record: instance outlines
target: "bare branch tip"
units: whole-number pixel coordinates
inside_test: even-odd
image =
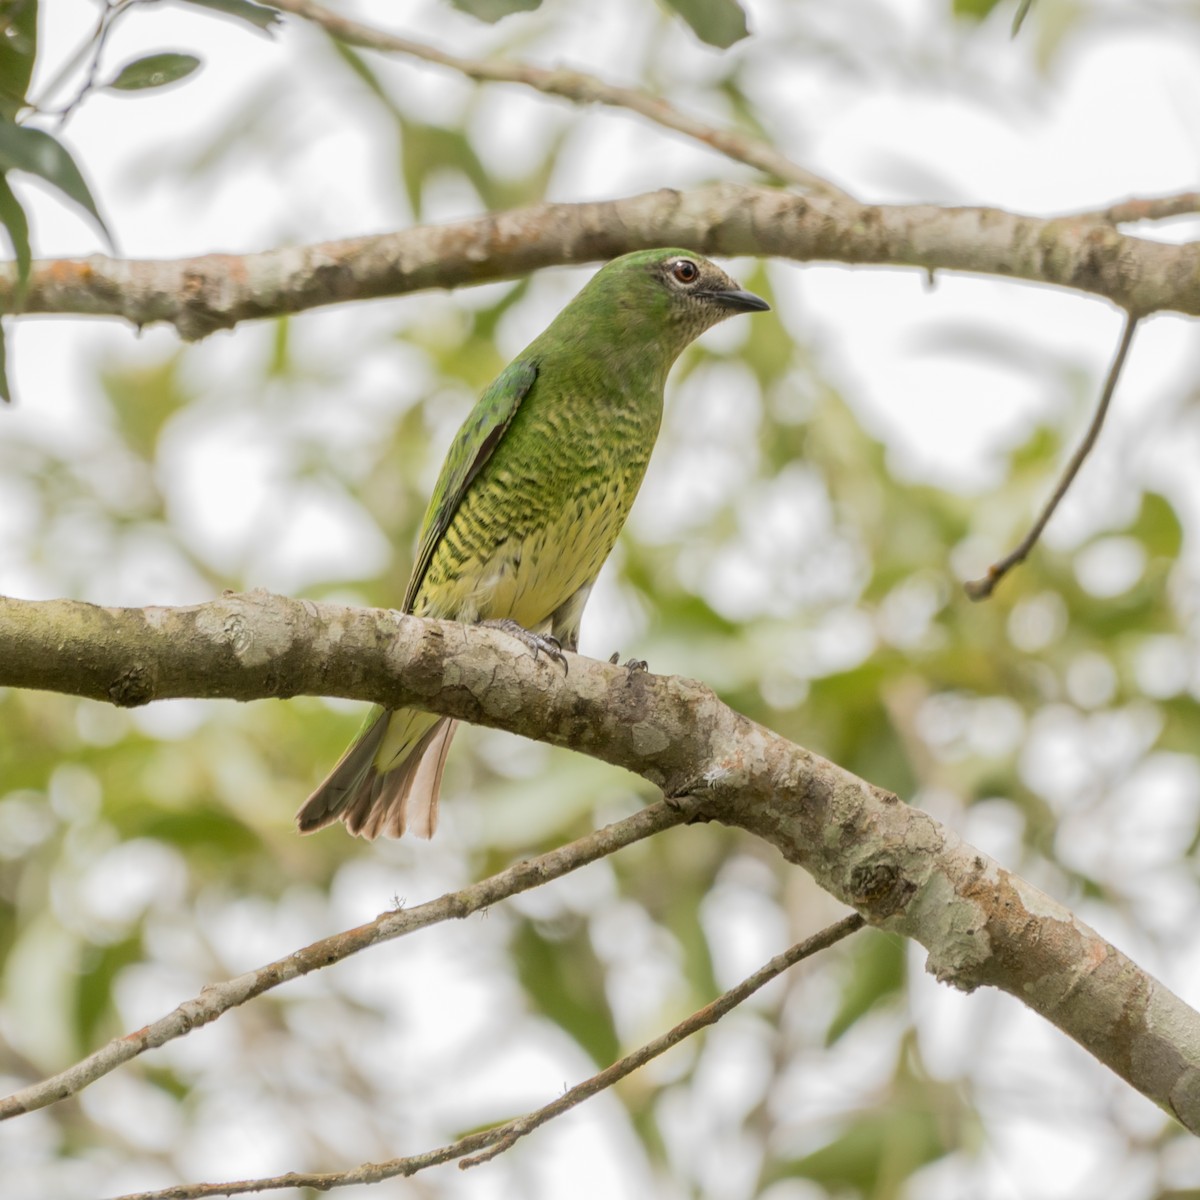
[[[1011,553],[989,567],[984,577],[963,583],[964,591],[971,600],[977,601],[989,598],[1002,578],[1013,568],[1025,560],[1036,544],[1049,521],[1072,485],[1081,467],[1093,448],[1106,419],[1110,404],[1125,363],[1141,313],[1127,309],[1124,327],[1091,421],[1083,438],[1063,470],[1053,492],[1029,530]]]
[[[990,598],[1003,575],[1007,573],[1007,568],[1002,569],[998,563],[989,567],[986,575],[976,579],[964,581],[962,586],[965,593],[973,601],[980,601]]]
[[[509,1135],[499,1141],[494,1145],[476,1154],[461,1159],[457,1164],[460,1170],[467,1170],[490,1161],[509,1149],[516,1143],[518,1137]]]

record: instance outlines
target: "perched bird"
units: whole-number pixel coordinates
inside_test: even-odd
[[[454,439],[427,510],[402,611],[421,616],[494,624],[555,657],[577,648],[582,612],[595,578],[613,547],[643,478],[660,427],[665,379],[679,353],[705,330],[732,314],[770,308],[703,257],[681,249],[657,249],[624,255],[603,267],[549,326],[487,388]],[[414,709],[387,710],[376,705],[352,745],[296,814],[303,833],[341,819],[352,834],[401,836],[407,829],[427,838],[435,830],[441,777],[456,721]]]

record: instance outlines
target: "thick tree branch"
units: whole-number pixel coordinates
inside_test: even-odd
[[[713,127],[683,112],[666,101],[637,89],[614,85],[589,74],[565,68],[549,69],[521,63],[467,58],[357,22],[309,0],[279,0],[273,6],[318,24],[333,38],[349,45],[384,52],[397,53],[451,69],[479,82],[516,84],[581,105],[596,104],[628,110],[707,146],[736,161],[749,165],[779,180],[796,184],[818,193],[852,202],[852,198],[828,181],[793,162],[769,144],[735,131]]]
[[[22,312],[120,316],[138,326],[165,321],[191,340],[251,319],[301,312],[323,305],[510,278],[546,266],[604,260],[635,249],[674,244],[717,255],[749,255],[865,265],[897,265],[994,275],[1065,287],[1101,297],[1138,316],[1162,310],[1200,316],[1200,244],[1171,245],[1123,234],[1095,213],[1046,219],[989,208],[947,208],[928,205],[865,205],[726,183],[684,192],[665,190],[617,200],[576,204],[539,204],[444,225],[417,227],[393,233],[236,256],[217,254],[184,260],[115,260],[104,256],[34,263]],[[0,269],[0,311],[12,310],[15,270],[9,264]]]
[[[831,946],[862,927],[863,920],[853,914],[778,955],[753,974],[663,1034],[570,1089],[545,1106],[491,1128],[472,1133],[450,1144],[421,1154],[361,1166],[345,1172],[298,1173],[226,1183],[180,1185],[156,1191],[127,1194],[115,1200],[200,1200],[207,1197],[303,1187],[326,1191],[345,1186],[379,1182],[388,1178],[408,1177],[430,1167],[458,1159],[460,1168],[469,1168],[493,1158],[542,1125],[615,1084],[664,1052],[714,1023],[795,964]]]
[[[376,611],[288,600],[256,591],[189,608],[106,609],[72,601],[29,602],[0,598],[0,685],[49,689],[129,705],[167,696],[262,698],[311,693],[413,706],[563,745],[635,771],[670,796],[696,795],[703,815],[754,832],[811,873],[820,885],[876,925],[919,941],[929,951],[928,970],[965,991],[986,984],[1004,989],[1053,1023],[1190,1129],[1200,1134],[1200,1015],[1052,899],[1010,873],[922,812],[736,713],[702,685],[572,656],[569,676],[522,651],[503,632]]]
[[[0,1121],[50,1105],[77,1093],[135,1057],[159,1047],[219,1018],[222,1014],[296,978],[327,967],[365,949],[448,920],[464,918],[502,900],[548,882],[655,833],[685,821],[692,810],[687,803],[659,803],[536,858],[517,863],[494,876],[412,908],[385,912],[367,924],[321,939],[302,950],[221,983],[209,985],[197,996],[184,1002],[167,1015],[127,1035],[116,1038],[67,1069],[0,1099]]]

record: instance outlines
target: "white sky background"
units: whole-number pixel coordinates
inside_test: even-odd
[[[756,33],[782,33],[811,8],[870,65],[860,74],[780,60],[755,83],[782,149],[866,199],[990,204],[1048,215],[1197,186],[1200,146],[1198,48],[1163,23],[1108,28],[1076,40],[1045,83],[1027,78],[1028,46],[1009,42],[1006,13],[959,42],[958,61],[979,65],[975,99],[940,86],[937,62],[952,31],[939,3],[881,0],[869,28],[840,33],[860,7],[747,0]],[[273,39],[167,4],[121,24],[105,59],[113,67],[143,52],[185,48],[207,64],[187,83],[155,95],[90,98],[66,129],[125,257],[246,251],[396,228],[410,220],[393,169],[394,135],[380,118],[365,119],[349,76],[327,71],[320,41],[293,20]],[[777,265],[771,268],[785,324],[816,335],[827,365],[903,474],[973,491],[1003,469],[1002,449],[1020,440],[1031,421],[1076,403],[1080,430],[1120,332],[1118,314],[1097,300],[1005,282],[940,276],[932,290],[919,272]],[[171,489],[174,513],[212,560],[235,567],[263,519],[276,523],[277,547],[256,565],[261,585],[286,591],[386,554],[376,530],[326,496],[282,513],[271,486],[277,464],[269,423],[238,388],[241,365],[264,354],[266,328],[214,336],[189,358],[190,384],[227,401],[214,428],[198,419],[177,433]],[[913,991],[927,1055],[952,1073],[986,1030],[1012,1052],[995,1065],[1016,1091],[1044,1083],[1054,1111],[1020,1093],[995,1124],[1003,1133],[970,1186],[985,1197],[1142,1196],[1145,1178],[1089,1132],[1089,1105],[1143,1106],[1054,1031],[1016,1009],[918,982]],[[1100,448],[1047,537],[1078,539],[1118,503],[1122,476],[1155,477],[1195,511],[1195,424],[1161,428],[1197,357],[1194,325],[1164,317],[1143,325]],[[106,353],[158,357],[175,342],[173,332],[148,329],[140,340],[122,324],[29,318],[12,333],[18,407],[0,413],[0,436],[24,435],[76,446],[84,457],[105,437],[92,374]],[[595,199],[747,173],[631,117],[595,111],[572,141],[551,185],[552,200]],[[610,1160],[623,1128],[602,1100],[571,1119],[566,1132],[544,1131],[522,1162],[528,1194],[558,1194],[586,1160],[597,1197],[646,1195],[636,1165],[621,1173]],[[627,52],[661,18],[646,0],[577,7],[580,19],[520,52],[537,62],[574,64],[618,81],[628,77]],[[424,381],[398,348],[387,362],[364,352],[350,396],[306,398],[296,417],[353,448],[388,395],[418,395]],[[472,303],[468,294],[373,303],[299,318],[304,353],[316,361],[378,345],[371,336],[433,306]],[[365,18],[473,55],[543,26],[537,15],[489,29],[430,0],[359,6]],[[567,119],[563,105],[497,87],[484,111],[497,168],[523,156],[525,140]],[[196,579],[162,571],[151,549],[112,568],[87,598],[134,605],[208,599]],[[260,1153],[278,1131],[252,1129],[239,1159],[229,1123],[213,1117],[211,1140],[195,1145],[188,1162],[198,1178],[293,1167],[286,1138],[265,1165]],[[272,106],[275,148],[250,143],[223,170],[189,183],[178,174],[239,108]],[[20,504],[0,508],[0,594],[59,595],[63,582],[24,556]],[[86,221],[30,186],[36,252],[43,257],[88,254],[103,248]],[[500,330],[506,354],[528,341],[590,271],[549,272]],[[435,120],[452,121],[467,90],[459,78],[414,64],[374,61]],[[1200,946],[1175,944],[1166,962],[1132,930],[1102,927],[1188,999],[1200,1000]],[[584,1064],[532,1032],[507,1068],[537,1076],[525,1100],[536,1105]],[[701,110],[717,55],[678,28],[670,61],[681,103]],[[56,61],[95,17],[83,0],[44,0],[43,61]],[[396,883],[383,869],[347,878],[346,924],[375,912]],[[731,953],[762,924],[750,887],[732,890],[726,937]],[[483,1170],[439,1175],[447,1194],[487,1198],[515,1177]],[[469,1022],[489,1005],[429,947],[430,965]],[[1045,364],[1075,363],[1091,382],[1086,400],[1047,390]],[[956,353],[941,331],[947,325],[993,335],[1011,354]],[[963,1164],[950,1160],[924,1175],[923,1197],[964,1195]],[[1010,832],[983,809],[962,833],[1003,858]],[[628,631],[594,603],[587,635],[592,647],[629,644]],[[669,504],[673,481],[654,478],[634,515],[641,529],[656,525],[655,496]],[[477,212],[475,197],[448,189],[437,197],[439,220]],[[348,988],[388,986],[379,967],[348,963]],[[410,900],[443,886],[437,856],[413,882]],[[407,1012],[434,1055],[438,1036],[419,1005]],[[1194,234],[1194,222],[1139,231],[1171,240]],[[837,1064],[866,1087],[877,1063]],[[801,1082],[796,1103],[821,1106],[820,1088]],[[777,1189],[771,1200],[808,1200],[800,1186]],[[711,1091],[724,1096],[739,1076],[735,1067]],[[230,946],[255,922],[227,930]],[[739,1196],[734,1164],[726,1195]]]

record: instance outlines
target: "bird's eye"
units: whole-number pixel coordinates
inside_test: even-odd
[[[693,261],[686,259],[679,259],[673,263],[671,269],[673,277],[680,283],[689,284],[695,282],[699,275],[699,269]]]

